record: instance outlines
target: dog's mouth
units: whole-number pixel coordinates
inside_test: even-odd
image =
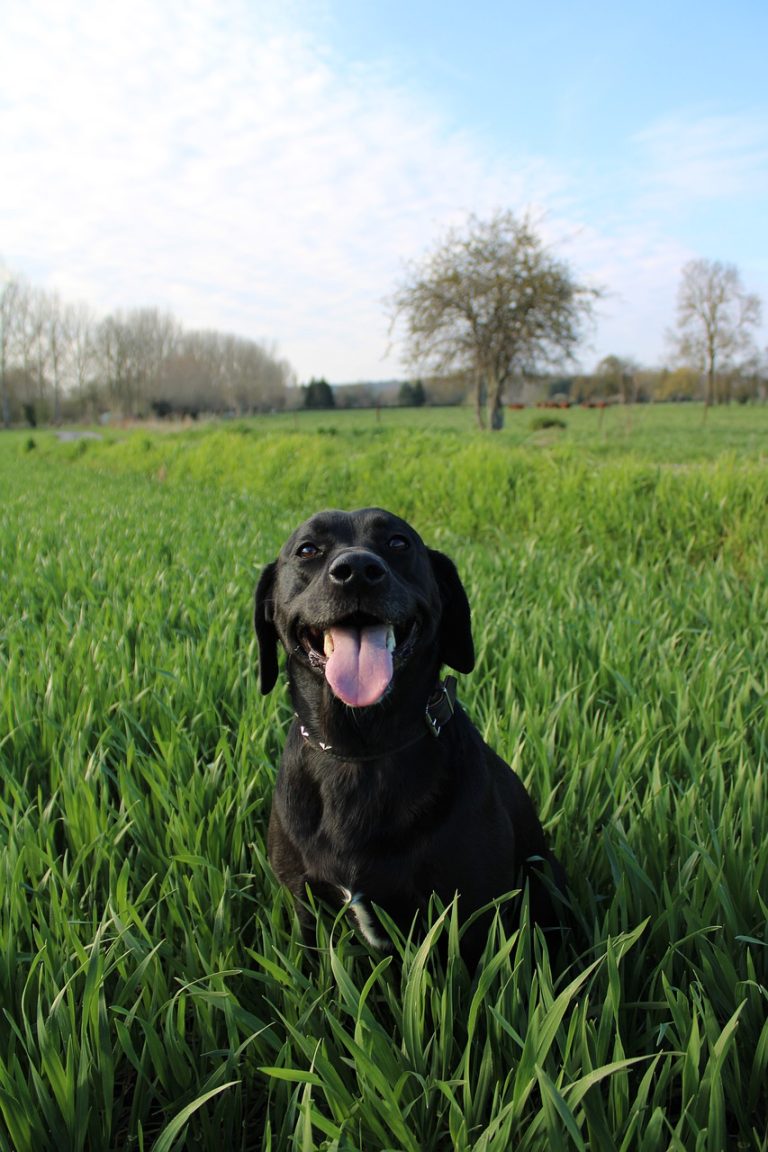
[[[385,694],[392,681],[396,664],[406,659],[417,635],[418,626],[415,620],[399,625],[379,620],[372,616],[357,613],[324,628],[303,625],[298,632],[299,643],[313,666],[322,671],[328,684],[336,697],[351,707],[366,707],[378,703]]]

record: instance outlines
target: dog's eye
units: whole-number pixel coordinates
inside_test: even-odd
[[[303,543],[298,547],[296,555],[302,559],[309,559],[317,557],[320,553],[320,549],[313,542],[308,541]]]
[[[403,535],[395,535],[388,541],[388,546],[392,551],[403,552],[409,549],[410,543]]]

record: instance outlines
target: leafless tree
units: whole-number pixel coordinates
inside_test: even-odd
[[[83,415],[95,405],[95,388],[96,348],[95,337],[97,322],[93,311],[85,304],[68,305],[67,312],[67,326],[70,342],[69,352],[70,382],[77,398],[77,406]]]
[[[42,304],[44,336],[47,342],[47,359],[50,370],[53,393],[53,422],[60,425],[62,414],[62,395],[68,358],[70,350],[69,313],[56,292],[43,298]]]
[[[16,360],[19,346],[28,290],[26,283],[19,278],[11,275],[4,275],[0,268],[0,402],[3,424],[7,429],[11,422],[11,399],[9,381],[10,371]]]
[[[226,378],[222,381],[223,389],[231,404],[239,414],[282,407],[285,387],[289,370],[285,362],[279,361],[274,349],[268,349],[256,342],[236,337],[226,338],[228,372]]]
[[[19,357],[22,363],[25,378],[33,383],[33,391],[27,398],[27,403],[33,405],[38,417],[49,414],[49,396],[48,373],[49,369],[48,316],[48,298],[43,290],[37,287],[29,289],[20,311],[17,344]]]
[[[30,288],[22,279],[10,278],[0,289],[2,300],[0,304],[0,373],[3,379],[3,421],[7,426],[11,418],[11,397],[7,384],[9,367],[14,369],[16,405],[29,410],[31,419],[51,413],[51,400],[54,421],[59,422],[69,346],[69,336],[66,325],[66,310],[58,296],[37,288]]]
[[[404,322],[407,359],[414,366],[439,373],[461,370],[472,380],[478,423],[484,427],[487,406],[492,430],[503,426],[503,395],[514,380],[571,357],[582,336],[584,324],[591,316],[593,301],[600,293],[577,282],[568,266],[548,252],[527,218],[519,222],[511,212],[499,212],[486,222],[471,216],[465,230],[451,229],[421,262],[412,266],[390,303],[393,327]]]
[[[284,407],[285,402],[285,388],[292,376],[290,366],[284,361],[278,360],[275,351],[249,339],[213,331],[193,331],[180,336],[173,354],[167,357],[150,396],[153,410],[165,413],[234,412],[238,415]]]
[[[717,385],[720,371],[726,373],[735,367],[740,357],[748,356],[753,347],[751,330],[760,324],[762,303],[757,295],[744,291],[740,273],[736,265],[696,258],[683,267],[678,294],[676,331],[669,333],[668,337],[679,360],[699,369],[707,375],[706,404],[711,406],[718,397]],[[724,380],[724,391],[729,387]]]
[[[242,414],[284,407],[286,387],[294,377],[289,363],[279,359],[274,348],[249,339],[213,331],[185,333],[172,314],[152,308],[116,312],[99,321],[89,307],[64,304],[57,295],[34,288],[0,269],[0,419],[7,426],[26,410],[28,419],[50,418],[59,423],[67,398],[69,411],[84,414],[101,403],[127,417],[142,417],[161,410],[170,414],[235,411]]]
[[[163,365],[176,351],[180,335],[180,327],[171,314],[154,309],[138,309],[130,312],[125,319],[126,334],[132,365],[132,372],[135,383],[135,398],[139,411],[131,414],[139,414],[145,408],[162,371]]]
[[[98,371],[104,383],[109,403],[126,416],[133,414],[135,385],[131,360],[129,334],[123,319],[119,313],[109,315],[99,323],[95,336],[95,342],[98,359]]]

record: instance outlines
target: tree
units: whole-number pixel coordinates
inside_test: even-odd
[[[133,418],[146,415],[165,364],[176,353],[180,332],[179,325],[171,315],[152,308],[141,308],[111,314],[99,324],[96,334],[96,346],[102,377],[106,382],[110,404],[125,417]]]
[[[734,369],[739,356],[748,355],[753,346],[751,329],[759,325],[761,317],[761,300],[756,294],[745,292],[736,265],[696,258],[683,267],[677,302],[677,331],[668,335],[679,359],[707,374],[706,403],[708,407],[726,395],[717,395],[718,372]]]
[[[318,410],[323,409],[331,409],[335,407],[335,401],[334,394],[329,384],[324,378],[318,379],[313,378],[303,389],[305,408]]]
[[[502,428],[504,392],[516,378],[562,362],[574,353],[598,292],[578,283],[566,264],[554,258],[543,245],[527,218],[519,222],[511,212],[498,212],[487,223],[472,216],[464,230],[451,229],[422,261],[410,267],[406,278],[391,299],[392,327],[404,320],[407,359],[416,364],[424,363],[435,371],[462,370],[472,381],[478,424],[485,427],[485,408],[489,410],[491,429]]]
[[[422,407],[426,402],[426,396],[423,384],[419,379],[415,383],[405,382],[400,386],[398,394],[398,402],[401,406],[412,407]]]
[[[671,371],[664,370],[660,372],[653,388],[653,399],[662,402],[673,402],[690,401],[701,398],[700,392],[701,386],[701,372],[689,366],[682,365]]]
[[[45,302],[44,315],[45,335],[48,347],[48,356],[53,388],[53,422],[60,425],[62,416],[62,399],[63,379],[70,350],[72,334],[69,328],[70,313],[63,305],[57,293],[55,293],[48,296]]]
[[[21,342],[21,329],[26,308],[26,299],[28,291],[25,283],[14,276],[5,274],[0,267],[0,405],[3,424],[6,428],[11,424],[11,400],[9,379],[12,362]]]
[[[67,326],[70,336],[70,363],[71,381],[78,411],[82,417],[90,409],[92,415],[96,408],[97,392],[94,376],[96,360],[95,334],[97,322],[95,316],[86,304],[68,305],[68,315]]]
[[[259,410],[266,411],[283,407],[286,381],[290,374],[290,367],[277,359],[274,349],[266,349],[254,341],[234,336],[226,336],[219,339],[224,355],[226,371],[221,382],[223,395],[240,415]]]
[[[50,362],[50,349],[48,337],[48,322],[49,308],[48,297],[41,288],[33,288],[28,292],[20,333],[20,350],[26,376],[34,380],[35,392],[29,401],[43,419],[47,419],[49,415],[49,396],[48,377]]]
[[[368,384],[359,383],[342,386],[334,396],[336,407],[347,409],[363,409],[376,407],[381,394]]]
[[[30,286],[0,266],[0,420],[6,427],[24,414],[28,422],[96,413],[99,407],[107,406],[127,417],[143,417],[153,410],[174,413],[267,411],[283,407],[293,370],[285,360],[277,360],[275,348],[247,339],[213,331],[186,333],[171,314],[151,307],[113,313],[100,321],[88,307],[66,304],[56,295]]]
[[[594,374],[597,390],[603,398],[614,396],[620,397],[625,404],[634,402],[636,390],[636,376],[639,369],[633,360],[613,355],[608,355],[601,360],[595,370]]]
[[[105,386],[109,404],[126,417],[134,415],[135,392],[136,386],[134,367],[132,362],[130,333],[129,328],[121,314],[117,313],[108,316],[99,323],[95,336],[95,346],[98,359],[100,376]]]

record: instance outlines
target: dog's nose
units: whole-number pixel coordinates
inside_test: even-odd
[[[383,582],[387,575],[387,569],[383,561],[373,553],[363,550],[350,550],[339,555],[332,563],[328,571],[330,581],[336,585],[351,589],[356,586],[373,587]]]

